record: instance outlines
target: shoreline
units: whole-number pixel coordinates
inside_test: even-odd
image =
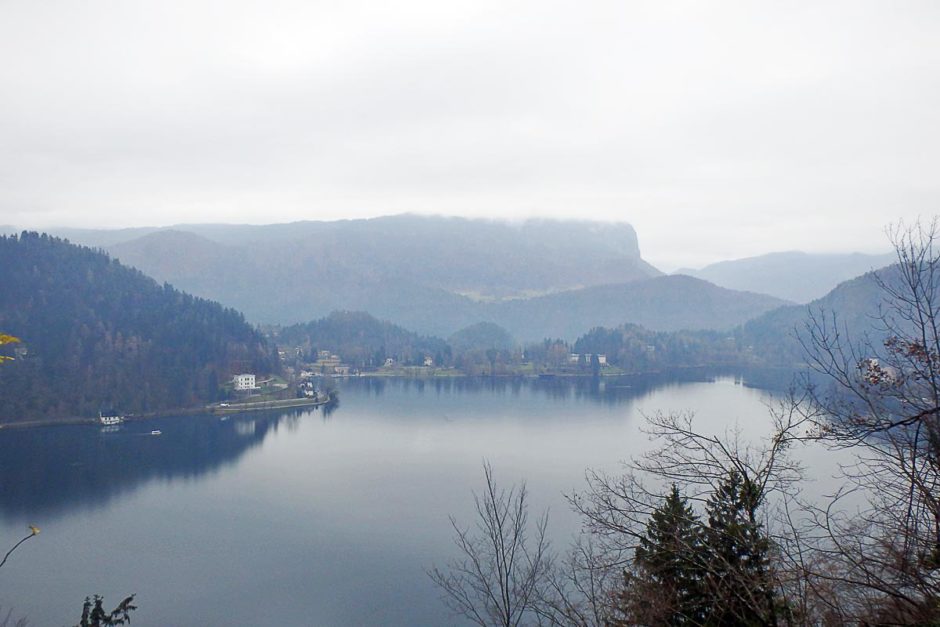
[[[328,404],[333,398],[329,398],[325,400],[313,399],[288,399],[248,403],[231,404],[225,408],[218,405],[199,406],[159,411],[136,415],[129,415],[124,417],[123,423],[140,422],[171,416],[193,416],[197,415],[218,416],[227,416],[258,411],[265,411],[303,407],[316,407]],[[12,422],[0,424],[0,432],[5,430],[24,429],[57,426],[74,426],[78,425],[97,426],[102,426],[97,418],[84,418],[73,417],[61,419],[48,419]]]
[[[323,377],[338,380],[353,380],[359,378],[416,380],[420,379],[431,380],[464,379],[473,378],[491,380],[523,379],[536,381],[540,379],[577,380],[596,378],[600,379],[663,374],[670,371],[690,371],[715,368],[733,370],[748,369],[739,365],[723,365],[719,366],[686,366],[637,372],[626,372],[576,373],[565,372],[474,374],[450,371],[445,374],[433,374],[398,372],[370,372],[348,375]],[[234,403],[222,408],[217,404],[165,410],[143,414],[125,416],[125,422],[142,421],[171,416],[204,415],[220,416],[259,411],[323,406],[333,399],[324,400],[304,399],[284,399],[251,403]],[[0,423],[0,431],[54,426],[81,425],[100,425],[97,418],[70,417],[61,419],[45,419]],[[764,366],[772,370],[793,370],[791,366]]]

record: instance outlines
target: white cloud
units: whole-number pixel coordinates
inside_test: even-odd
[[[939,4],[928,2],[885,3],[833,2],[428,2],[66,2],[44,3],[13,0],[0,8],[0,224],[110,226],[216,221],[261,222],[367,216],[407,211],[499,217],[549,216],[625,220],[636,224],[645,255],[665,265],[693,264],[781,249],[837,250],[885,248],[881,228],[893,219],[936,212],[940,195],[934,169],[940,160]]]

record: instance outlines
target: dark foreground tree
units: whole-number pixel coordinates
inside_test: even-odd
[[[720,485],[707,504],[708,525],[705,530],[705,582],[708,624],[721,625],[777,625],[782,610],[771,580],[770,543],[758,518],[758,510],[762,504],[763,495],[757,485],[737,472],[732,472]]]
[[[133,603],[135,595],[131,595],[123,600],[113,611],[107,613],[103,608],[103,597],[95,594],[93,598],[86,597],[80,622],[76,627],[113,627],[130,623],[130,613],[138,608]]]
[[[703,624],[707,616],[705,580],[706,554],[705,537],[702,522],[674,483],[662,505],[651,514],[644,533],[639,539],[634,558],[634,573],[625,570],[623,589],[617,593],[617,618],[610,621],[614,625],[661,625],[678,626]]]
[[[474,494],[477,517],[475,526],[462,528],[452,516],[451,521],[455,534],[454,540],[461,556],[449,563],[447,572],[435,568],[428,574],[444,593],[444,600],[453,611],[481,626],[515,627],[536,623],[538,619],[536,611],[540,588],[546,584],[551,565],[548,542],[546,538],[547,513],[540,516],[531,527],[528,518],[528,495],[525,483],[507,490],[497,487],[490,464],[484,462],[485,488],[481,495]]]

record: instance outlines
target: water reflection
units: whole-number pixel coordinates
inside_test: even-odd
[[[432,393],[438,395],[477,395],[482,392],[492,394],[517,396],[525,389],[551,400],[585,400],[603,405],[616,405],[632,401],[664,387],[690,383],[710,383],[723,378],[732,378],[740,385],[774,392],[787,390],[799,373],[789,369],[753,369],[690,368],[655,373],[606,377],[542,377],[538,378],[510,377],[443,377],[427,379],[370,377],[352,378],[343,381],[340,387],[370,397],[379,398],[390,388],[405,392]]]
[[[47,521],[70,510],[101,507],[150,481],[198,477],[230,465],[263,442],[269,433],[296,428],[297,422],[313,415],[308,409],[227,417],[191,416],[125,424],[113,431],[85,426],[67,426],[25,430],[8,430],[0,433],[0,516],[7,520],[22,520],[25,515]],[[768,389],[784,389],[793,376],[789,373],[758,371],[745,372],[710,369],[689,369],[664,373],[602,378],[447,378],[425,379],[353,378],[340,383],[340,394],[380,400],[393,389],[396,402],[414,395],[448,397],[449,402],[484,404],[497,401],[501,397],[517,398],[524,392],[547,402],[574,401],[610,406],[626,403],[663,388],[697,382],[711,382],[723,377],[734,377],[737,383]],[[339,399],[318,409],[324,421],[342,413]],[[163,435],[150,435],[155,428]]]
[[[430,566],[444,563],[454,554],[448,515],[463,521],[473,520],[472,492],[480,487],[480,460],[490,459],[503,482],[529,481],[534,512],[550,508],[552,541],[563,547],[583,523],[567,506],[564,495],[579,489],[585,468],[616,472],[622,459],[644,452],[650,443],[641,431],[643,411],[696,409],[704,427],[716,433],[736,423],[759,433],[766,425],[765,394],[747,387],[755,378],[747,374],[699,370],[643,376],[595,379],[353,379],[337,382],[341,403],[322,411],[215,417],[181,417],[126,425],[115,433],[82,426],[0,432],[0,535],[16,538],[31,521],[43,527],[42,538],[0,575],[0,605],[14,605],[35,624],[72,624],[76,601],[95,591],[111,597],[139,590],[143,624],[204,624],[229,624],[236,615],[243,624],[405,626],[455,624],[425,573]]]
[[[249,450],[259,445],[268,434],[282,428],[293,428],[304,412],[294,410],[289,412],[257,413],[221,418],[210,416],[190,416],[124,424],[118,427],[65,426],[23,430],[9,430],[0,434],[0,513],[6,520],[30,516],[47,521],[52,517],[73,509],[101,507],[147,481],[197,477],[234,463]],[[153,430],[161,430],[161,435],[151,435]]]

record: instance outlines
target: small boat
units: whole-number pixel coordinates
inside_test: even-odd
[[[162,433],[162,431],[158,430],[153,430],[149,433],[152,435],[156,435],[155,436],[163,434]]]

